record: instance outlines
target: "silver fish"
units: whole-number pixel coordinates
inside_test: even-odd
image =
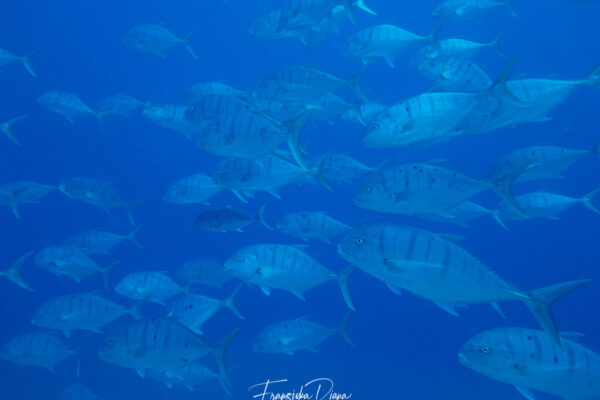
[[[131,28],[126,34],[123,40],[125,44],[129,47],[142,52],[152,53],[164,58],[167,51],[176,46],[180,45],[184,46],[189,53],[196,59],[199,58],[190,45],[190,41],[195,32],[182,39],[173,34],[173,33],[163,26],[155,24],[147,24],[145,25],[138,25]]]
[[[147,118],[162,127],[176,131],[182,134],[188,139],[192,139],[196,133],[196,128],[186,119],[186,115],[187,106],[171,104],[150,104],[145,106],[142,112],[143,116]]]
[[[130,273],[120,280],[115,287],[115,292],[130,299],[141,300],[151,295],[149,301],[164,305],[166,300],[180,293],[186,292],[187,289],[181,287],[173,281],[162,272],[148,271]]]
[[[356,19],[354,13],[354,6],[373,15],[377,14],[365,4],[363,0],[354,1],[350,0],[289,0],[288,6],[284,7],[280,19],[280,27],[283,26],[289,28],[306,26],[322,20],[331,15],[334,9],[338,6],[343,5],[345,13],[352,22],[356,24]]]
[[[20,121],[28,117],[28,115],[23,115],[16,117],[4,122],[0,123],[0,131],[4,132],[7,137],[15,144],[18,146],[22,146],[20,142],[14,134],[12,130],[12,127],[15,123]]]
[[[270,230],[274,229],[265,222],[263,214],[266,204],[264,204],[256,215],[248,215],[233,209],[230,207],[208,210],[199,214],[194,221],[194,225],[201,230],[213,232],[227,232],[232,231],[243,232],[243,228],[253,222],[258,221],[266,228]]]
[[[288,214],[281,218],[277,224],[277,230],[284,233],[306,240],[310,238],[316,238],[322,240],[327,243],[330,243],[331,238],[336,236],[344,232],[351,227],[329,216],[326,211],[310,212],[304,212],[296,212]]]
[[[38,101],[41,105],[49,110],[62,115],[72,124],[74,124],[74,119],[84,116],[94,116],[102,128],[102,115],[93,110],[78,97],[74,94],[69,92],[49,91],[38,97]]]
[[[186,92],[186,100],[190,103],[195,103],[204,97],[210,95],[218,95],[229,96],[247,100],[248,95],[242,91],[234,88],[224,83],[218,82],[203,82],[193,86]]]
[[[12,264],[8,269],[0,271],[0,277],[4,277],[10,280],[17,285],[25,290],[33,292],[35,290],[29,286],[23,279],[20,274],[21,268],[34,252],[30,251],[25,254]]]
[[[129,241],[138,247],[143,248],[141,244],[137,240],[135,236],[141,226],[141,224],[131,231],[131,233],[127,235],[123,235],[101,231],[86,231],[70,236],[64,243],[65,245],[77,248],[83,251],[87,254],[108,254],[114,246],[124,241]]]
[[[77,383],[73,383],[64,389],[60,394],[57,400],[102,400],[101,396],[94,393],[87,387],[81,384]]]
[[[189,285],[194,284],[202,284],[215,286],[220,288],[222,284],[234,278],[224,270],[223,263],[211,260],[196,260],[184,263],[177,271],[177,277],[182,280],[186,281]]]
[[[38,203],[40,199],[44,197],[56,189],[56,186],[47,185],[31,181],[17,181],[0,186],[0,206],[10,206],[16,218],[20,219],[19,204],[34,204]]]
[[[110,115],[129,116],[134,111],[146,105],[146,103],[142,101],[125,94],[118,94],[109,96],[102,99],[97,102],[95,108],[96,112],[103,116]]]
[[[486,71],[477,64],[469,60],[461,58],[448,56],[439,56],[434,58],[430,58],[418,65],[418,71],[422,74],[434,84],[434,91],[463,92],[480,92],[489,89],[493,83]]]
[[[225,379],[200,363],[198,362],[193,362],[177,369],[164,371],[162,370],[148,370],[143,372],[151,378],[163,382],[170,390],[173,386],[180,385],[186,387],[189,391],[194,391],[196,387],[206,382],[214,379],[218,380],[224,391],[231,396],[230,388],[228,387]]]
[[[442,17],[457,20],[465,20],[472,19],[485,14],[494,8],[501,7],[507,7],[512,16],[517,16],[513,8],[513,0],[507,0],[502,2],[493,0],[446,0],[433,11],[434,16]]]
[[[55,365],[68,358],[76,354],[76,352],[72,350],[59,339],[53,335],[48,333],[30,333],[17,336],[6,343],[0,350],[0,358],[17,364],[31,366],[39,366],[54,372]]]
[[[20,57],[13,54],[4,49],[0,48],[0,68],[13,63],[18,62],[22,63],[25,68],[31,76],[37,77],[37,75],[34,71],[30,64],[30,57],[34,55],[35,53]]]
[[[378,167],[370,167],[366,165],[346,154],[340,153],[334,153],[329,155],[325,161],[322,168],[322,173],[327,181],[350,182],[356,178],[370,172],[378,171]]]
[[[89,276],[101,273],[103,275],[106,286],[109,271],[116,263],[106,268],[101,267],[81,250],[69,246],[58,245],[54,246],[48,246],[44,248],[35,255],[34,261],[36,265],[58,276],[68,276],[78,283],[83,279]]]
[[[163,197],[163,200],[174,204],[200,204],[209,205],[208,200],[221,191],[223,187],[215,182],[214,178],[201,174],[196,174],[191,176],[179,179],[171,184]]]

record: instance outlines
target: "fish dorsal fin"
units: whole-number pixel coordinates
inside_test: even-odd
[[[401,289],[397,286],[394,285],[390,283],[386,283],[386,286],[394,293],[398,295],[401,295],[402,293]]]
[[[263,293],[268,296],[270,296],[271,292],[271,289],[267,287],[261,286],[260,288]]]

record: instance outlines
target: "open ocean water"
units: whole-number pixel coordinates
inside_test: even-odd
[[[574,341],[600,353],[599,295],[600,233],[600,194],[587,208],[579,201],[563,212],[537,217],[521,203],[523,215],[506,205],[520,220],[498,224],[492,215],[502,199],[486,186],[490,169],[502,155],[530,146],[590,150],[579,161],[550,177],[517,182],[519,173],[552,160],[540,152],[507,168],[516,178],[513,194],[552,193],[578,198],[600,187],[600,161],[593,149],[600,139],[600,73],[589,75],[600,63],[600,2],[557,0],[538,1],[514,0],[511,7],[473,0],[473,9],[457,3],[448,17],[432,15],[440,0],[402,1],[364,0],[376,16],[353,5],[354,24],[345,1],[303,0],[58,1],[0,0],[0,49],[28,58],[33,77],[18,59],[11,63],[0,51],[0,122],[27,115],[9,128],[20,145],[0,134],[0,266],[5,271],[25,253],[33,251],[18,273],[33,290],[29,291],[0,276],[0,400],[95,399],[85,393],[63,393],[70,384],[81,384],[104,400],[215,399],[262,399],[260,382],[288,379],[269,388],[273,393],[297,391],[312,379],[327,378],[334,382],[334,391],[359,399],[518,399],[524,397],[510,385],[461,365],[457,356],[464,343],[484,330],[508,327],[536,329],[540,344],[524,359],[496,366],[524,379],[522,393],[550,400],[556,395],[527,389],[528,380],[557,384],[568,400],[583,399],[583,384],[600,398],[600,356],[570,354],[572,333],[562,337],[564,349],[543,330],[523,302],[499,298],[505,318],[483,301],[456,302],[457,318],[410,289],[430,283],[408,278],[397,294],[363,270],[375,264],[393,276],[443,275],[458,267],[458,279],[471,279],[468,265],[453,265],[452,251],[469,253],[489,267],[475,273],[501,277],[523,292],[570,280],[589,279],[594,281],[558,300],[552,310],[559,331],[586,334]],[[372,253],[349,277],[348,287],[355,311],[350,313],[335,279],[311,285],[304,292],[305,302],[282,288],[309,278],[296,276],[300,251],[337,274],[352,262],[338,254],[338,243],[346,237],[358,244],[357,230],[380,222],[442,243],[444,256],[406,242],[391,259]],[[226,156],[236,156],[260,170],[271,156],[284,162],[297,174],[272,190],[234,195],[227,185],[205,201],[180,205],[163,199],[173,181],[200,173],[213,178]],[[295,237],[253,221],[240,232],[203,231],[196,220],[200,213],[220,209],[219,218],[235,218],[232,209],[254,217],[264,203],[264,221],[272,226],[291,212],[322,211],[348,226],[328,241]],[[409,163],[423,163],[476,178],[483,188],[468,195],[446,176],[427,176],[439,186],[424,195],[414,179],[401,190],[384,185],[384,196],[396,211],[359,207],[353,199],[379,174]],[[107,310],[91,307],[77,314],[85,296],[98,296],[129,309],[137,300],[114,291],[128,273],[155,271],[177,283],[174,295],[158,305],[163,286],[130,288],[138,297],[143,319],[137,321],[124,310],[95,331],[74,329],[67,338],[60,327],[71,319],[95,318]],[[293,256],[256,261],[221,285],[188,284],[178,271],[189,260],[214,260],[214,270],[242,260],[238,250],[261,244],[282,244]],[[244,282],[233,300],[243,320],[225,307],[205,322],[200,336],[168,312],[171,302],[187,294],[224,299]],[[128,235],[134,229],[123,207],[111,210],[114,189],[130,208],[140,248],[126,239],[104,255],[76,248],[77,259],[51,249],[78,233],[96,230]],[[406,37],[367,35],[374,52],[395,51],[393,69],[383,58],[342,56],[340,51],[351,34],[384,23],[423,36],[412,43]],[[199,121],[202,96],[190,100],[190,87],[205,82],[222,82],[239,91],[228,97],[247,106],[245,111],[222,110]],[[422,103],[401,116],[385,114],[391,106],[424,93],[470,93],[468,102],[431,114],[416,115]],[[260,331],[272,324],[302,318],[333,329],[327,340],[306,344],[312,332],[301,323],[302,331],[276,331],[269,352],[252,351]],[[479,66],[490,84],[475,89],[447,64],[434,82],[419,72],[419,66],[433,60]],[[346,154],[372,168],[350,180],[336,180],[348,167],[319,176],[318,159]],[[306,45],[295,37],[272,41],[248,33],[255,20],[275,10],[283,10],[269,28],[275,33],[308,31],[314,40]],[[467,57],[442,55],[441,39],[458,38],[485,43],[504,33],[498,40],[504,56],[489,47]],[[362,139],[383,126],[385,117],[396,124],[393,135],[428,133],[408,145],[371,147]],[[487,214],[461,224],[435,221],[433,215],[454,220],[449,209],[468,199],[488,208]],[[208,346],[202,355],[187,348],[201,342],[213,346],[238,327],[239,331],[225,352],[226,371],[219,367]],[[37,309],[50,299],[73,294],[83,295],[57,309],[45,323],[31,324]],[[549,93],[523,98],[511,86],[511,80],[544,79]],[[185,379],[180,368],[198,361],[217,376],[199,384]],[[129,103],[112,103],[98,124],[98,100],[122,93],[138,100],[125,115],[118,115]],[[127,339],[127,349],[108,362],[98,351],[121,346],[119,329],[141,328]],[[285,140],[295,121],[307,117],[299,138],[301,150],[291,155]],[[503,117],[503,124],[478,134],[469,130],[472,120],[483,115],[484,122]],[[33,204],[24,204],[31,190],[22,180],[53,186]],[[65,183],[78,177],[93,178],[96,186],[77,187],[68,196]],[[341,110],[331,110],[321,99],[332,92],[346,101]],[[282,137],[279,143],[261,143],[260,129],[275,129]],[[577,82],[565,96],[549,89],[558,79]],[[380,114],[357,117],[356,108],[381,103]],[[73,353],[50,362],[58,340]],[[514,61],[509,80],[491,88],[491,84]],[[441,282],[458,299],[466,293],[455,282]],[[351,346],[335,330],[346,317]],[[422,213],[400,210],[415,195]],[[269,75],[293,65],[295,73],[276,80]],[[79,283],[69,277],[83,273],[91,261],[94,272]],[[365,66],[355,91],[346,79]],[[44,343],[12,340],[35,332]],[[188,43],[192,52],[163,33],[165,29]],[[98,270],[116,263],[107,273],[107,289]],[[322,400],[331,398],[314,392],[314,385],[302,390]],[[75,94],[83,103],[79,104],[55,92]],[[171,389],[152,375],[147,369],[174,384]],[[256,144],[265,151],[259,155],[245,151]],[[217,139],[210,148],[201,145],[207,136]],[[131,28],[146,26],[133,40]],[[236,122],[239,115],[250,118],[250,125]],[[253,174],[249,169],[236,178],[243,181]],[[167,329],[149,333],[160,321]],[[528,120],[540,107],[548,112]],[[58,107],[74,121],[50,110]],[[423,58],[426,45],[436,54]],[[152,286],[151,277],[136,284]],[[309,70],[314,80],[301,80]],[[273,287],[267,297],[260,287]],[[429,232],[456,235],[449,239]],[[429,133],[445,137],[431,141]],[[265,81],[272,90],[260,91]]]

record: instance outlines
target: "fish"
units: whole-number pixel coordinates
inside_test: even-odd
[[[202,327],[206,321],[222,308],[227,308],[240,319],[245,319],[234,304],[235,297],[243,285],[239,285],[226,299],[221,300],[197,294],[186,294],[175,299],[169,303],[167,317],[177,321],[197,334],[203,334]]]
[[[21,143],[14,134],[12,130],[12,126],[16,123],[28,117],[28,115],[23,115],[16,117],[4,122],[0,123],[0,131],[4,132],[7,137],[17,146],[21,146]]]
[[[453,223],[463,227],[468,227],[467,222],[482,216],[488,215],[494,217],[495,215],[495,211],[487,208],[479,204],[469,200],[461,203],[447,210],[445,210],[440,214],[420,214],[420,216],[433,221]]]
[[[168,104],[147,104],[142,111],[142,115],[158,125],[164,128],[176,131],[184,135],[188,139],[193,139],[196,133],[196,129],[186,118],[186,112],[188,107],[184,105]]]
[[[342,119],[350,122],[357,123],[361,125],[368,125],[372,123],[376,118],[379,115],[389,108],[388,105],[372,102],[360,102],[360,100],[357,104],[358,106],[358,110],[354,108],[348,110],[342,115]]]
[[[340,118],[350,110],[353,110],[358,122],[363,125],[365,124],[361,112],[361,102],[350,103],[333,93],[328,93],[310,102],[315,108],[310,119],[324,121],[331,125],[335,119]],[[289,114],[294,115],[298,114],[306,107],[306,103],[300,102],[288,102],[283,105],[283,107]]]
[[[224,189],[223,187],[215,182],[214,178],[213,178],[200,173],[179,179],[171,184],[168,188],[163,198],[164,201],[175,204],[198,204],[209,205],[208,200]]]
[[[499,43],[505,35],[507,31],[504,31],[490,42],[481,43],[459,38],[450,38],[439,40],[433,45],[431,45],[423,49],[423,54],[428,58],[433,58],[442,55],[467,59],[470,59],[482,50],[488,48],[495,50],[500,56],[507,56]]]
[[[218,164],[214,179],[216,183],[231,190],[240,201],[247,202],[246,197],[252,197],[254,191],[266,191],[277,198],[281,198],[277,192],[283,186],[307,177],[314,178],[331,191],[331,187],[321,172],[327,156],[323,157],[318,163],[309,169],[303,169],[291,160],[287,160],[283,157],[268,155],[259,162],[242,158],[227,158]]]
[[[439,27],[430,35],[426,36],[421,36],[394,25],[382,24],[363,29],[351,35],[344,43],[340,52],[341,56],[361,59],[364,64],[370,63],[376,58],[383,58],[390,67],[394,68],[394,59],[411,48],[421,43],[435,41]]]
[[[289,3],[283,9],[279,22],[279,26],[289,28],[306,26],[312,24],[316,21],[320,21],[330,16],[337,6],[343,5],[346,14],[353,24],[357,22],[354,13],[354,7],[376,16],[378,14],[365,4],[364,0],[359,0],[354,2],[351,0],[289,0]]]
[[[131,273],[127,275],[119,281],[115,287],[115,292],[130,299],[141,300],[150,295],[149,301],[164,305],[166,300],[180,293],[188,292],[186,288],[181,287],[162,272],[150,271],[143,271]]]
[[[505,173],[516,166],[525,162],[531,162],[528,166],[515,180],[515,182],[523,182],[540,179],[551,179],[560,177],[562,173],[572,166],[574,163],[591,154],[600,157],[600,142],[597,142],[592,149],[573,149],[557,146],[548,145],[530,146],[513,151],[499,158],[490,169],[487,177],[492,180]]]
[[[212,260],[195,260],[184,263],[177,271],[177,277],[190,285],[195,284],[201,284],[214,286],[220,288],[222,284],[234,278],[227,273],[226,273],[223,266],[223,263]]]
[[[338,245],[338,253],[348,262],[383,282],[394,292],[399,294],[404,289],[420,297],[431,301],[449,314],[459,316],[455,307],[475,303],[489,303],[502,315],[498,302],[504,301],[521,301],[527,306],[540,324],[551,336],[556,343],[561,343],[558,331],[550,308],[554,302],[575,290],[591,282],[590,280],[574,280],[531,291],[522,291],[509,282],[503,279],[488,266],[452,240],[449,240],[442,235],[402,225],[379,223],[366,223],[356,227],[342,239]]]
[[[213,346],[206,344],[198,335],[176,322],[163,318],[154,318],[130,323],[116,327],[108,336],[98,353],[100,360],[126,368],[135,369],[141,376],[145,376],[144,370],[152,369],[166,371],[181,368],[207,355],[212,353],[216,360],[223,378],[230,388],[231,383],[223,356],[240,329],[233,330],[219,343]]]
[[[94,393],[88,387],[78,383],[73,383],[64,389],[59,395],[58,400],[102,400],[101,396]]]
[[[84,330],[102,334],[102,327],[128,314],[137,320],[142,320],[141,309],[148,299],[144,298],[130,308],[123,307],[100,296],[94,292],[88,292],[61,296],[50,299],[37,308],[31,320],[33,325],[43,328],[62,331],[66,337],[70,337],[70,332],[74,330]]]
[[[515,197],[521,208],[529,218],[545,218],[555,220],[559,219],[558,215],[576,204],[581,204],[596,214],[600,214],[600,210],[592,204],[592,200],[600,191],[600,187],[579,198],[575,198],[559,194],[546,192],[535,192],[519,195]],[[499,223],[506,229],[505,222],[508,221],[522,220],[523,218],[511,208],[501,203],[494,212],[494,216]]]
[[[34,261],[37,266],[50,272],[58,276],[68,276],[78,283],[83,279],[89,276],[101,273],[104,278],[105,287],[106,287],[109,272],[116,263],[111,264],[108,268],[103,268],[82,251],[73,247],[61,245],[54,245],[45,247],[35,254]]]
[[[138,202],[128,202],[123,199],[116,190],[111,182],[103,182],[95,178],[83,177],[75,177],[63,181],[58,187],[61,192],[70,198],[82,201],[100,208],[109,213],[111,209],[120,208],[126,208],[129,220],[132,226],[135,226],[131,212],[132,209]]]
[[[218,380],[221,386],[226,393],[231,395],[230,388],[228,387],[225,379],[200,363],[198,362],[193,362],[176,369],[164,371],[165,370],[149,370],[143,371],[147,376],[158,381],[163,382],[170,390],[173,386],[180,385],[186,387],[189,391],[194,391],[196,387],[206,382],[214,379]]]
[[[74,124],[74,120],[77,118],[87,116],[92,116],[96,118],[101,128],[103,127],[101,114],[93,110],[74,93],[58,91],[48,91],[38,97],[38,103],[50,111],[57,113],[65,117],[70,124]]]
[[[493,9],[499,7],[507,7],[512,16],[517,16],[513,8],[513,0],[500,1],[488,0],[444,0],[433,12],[434,16],[458,20],[469,20],[483,15]]]
[[[346,269],[340,273],[336,273],[326,268],[308,254],[293,246],[274,244],[257,244],[244,247],[236,251],[225,263],[225,271],[249,284],[258,286],[266,295],[270,295],[271,289],[279,289],[288,291],[304,302],[304,292],[325,282],[332,280],[336,280],[342,292],[345,302],[350,309],[354,310],[347,285],[349,276],[353,270],[352,268]]]
[[[442,214],[477,195],[487,190],[492,189],[509,204],[522,215],[526,217],[526,213],[522,210],[512,194],[512,184],[514,180],[529,164],[525,163],[493,181],[488,181],[470,177],[453,170],[435,164],[417,163],[384,168],[369,175],[365,181],[354,193],[353,200],[358,207],[381,212],[408,214]]]
[[[341,234],[351,228],[351,227],[343,223],[328,215],[326,211],[309,212],[305,211],[301,212],[296,212],[288,214],[281,218],[277,224],[277,230],[286,234],[298,237],[304,240],[312,238],[316,238],[328,243],[334,237]]]
[[[21,365],[42,367],[54,373],[55,365],[76,354],[74,350],[70,349],[66,344],[52,334],[48,333],[26,333],[17,336],[8,341],[0,350],[0,358]]]
[[[198,56],[190,45],[190,41],[196,32],[196,30],[184,38],[179,38],[162,25],[152,24],[145,24],[143,25],[136,25],[129,30],[124,37],[123,42],[129,47],[138,51],[155,54],[162,58],[166,58],[166,52],[176,46],[183,45],[194,59],[198,59]]]
[[[16,261],[7,269],[0,271],[0,277],[4,277],[8,279],[18,286],[26,290],[31,292],[35,291],[31,286],[24,281],[20,274],[21,269],[25,263],[31,256],[35,252],[29,251],[22,256]]]
[[[229,207],[208,210],[201,213],[195,218],[194,225],[200,230],[212,232],[228,232],[232,231],[243,232],[243,228],[253,222],[258,221],[266,228],[270,230],[274,229],[266,223],[263,215],[266,204],[264,204],[256,215],[250,215],[240,212]]]
[[[373,172],[378,170],[378,167],[370,167],[364,164],[363,163],[347,154],[341,153],[331,153],[324,162],[321,170],[324,177],[328,182],[332,181],[343,182],[350,182],[359,177],[367,173]]]
[[[11,207],[13,214],[17,219],[21,219],[19,208],[19,204],[37,204],[39,200],[55,190],[56,190],[56,186],[49,185],[31,181],[18,181],[5,184],[0,186],[0,205]]]
[[[244,92],[222,82],[202,82],[191,87],[186,93],[186,99],[189,103],[193,104],[201,100],[203,97],[211,95],[218,95],[234,97],[244,100],[248,100],[248,95]]]
[[[418,71],[422,74],[434,84],[434,91],[461,92],[482,92],[492,87],[493,83],[486,71],[481,66],[469,60],[461,58],[449,56],[439,56],[434,58],[429,58],[423,62],[418,67]]]
[[[128,116],[136,110],[146,105],[147,103],[125,94],[117,94],[103,98],[96,103],[95,108],[96,112],[103,116],[110,115],[117,116]]]
[[[142,225],[138,225],[127,235],[123,235],[102,231],[97,231],[95,230],[82,232],[71,236],[64,242],[65,245],[77,248],[88,254],[108,254],[114,246],[124,241],[129,241],[141,249],[143,249],[142,245],[137,240],[135,236]]]
[[[318,352],[316,347],[334,334],[339,334],[351,347],[355,346],[349,337],[346,328],[350,313],[348,313],[338,327],[333,328],[324,326],[309,320],[305,317],[274,323],[262,329],[258,334],[253,347],[253,351],[263,353],[280,353],[292,355],[299,350],[306,350],[312,352]]]
[[[24,56],[17,56],[11,53],[4,49],[0,48],[0,68],[15,62],[20,62],[25,68],[30,75],[34,77],[38,77],[31,66],[30,62],[30,58],[37,53],[37,51],[28,55]]]
[[[600,367],[600,355],[578,343],[583,335],[575,332],[561,332],[563,346],[559,347],[551,335],[544,331],[515,327],[507,327],[488,330],[478,333],[461,346],[458,353],[458,359],[461,364],[474,371],[495,380],[514,386],[516,390],[528,400],[534,400],[534,390],[556,395],[564,399],[574,399],[595,398],[599,396],[598,371]]]

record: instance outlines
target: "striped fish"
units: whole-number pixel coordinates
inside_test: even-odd
[[[101,396],[94,393],[87,387],[81,384],[77,383],[73,383],[64,389],[60,394],[57,400],[102,400]]]
[[[277,230],[284,233],[306,240],[310,238],[316,238],[322,240],[327,243],[330,243],[330,239],[350,229],[350,226],[343,223],[328,215],[326,211],[312,212],[305,212],[296,212],[288,214],[281,218],[277,224]]]
[[[208,200],[223,189],[219,184],[215,183],[214,178],[201,174],[196,174],[194,175],[182,178],[172,183],[168,188],[163,198],[164,201],[175,204],[200,204],[209,205]]]
[[[497,302],[518,300],[526,304],[543,328],[560,344],[560,339],[550,308],[553,302],[591,281],[587,280],[571,281],[527,292],[519,289],[499,276],[493,270],[453,241],[447,239],[441,235],[418,229],[400,225],[376,224],[364,224],[354,228],[338,245],[338,253],[347,261],[380,280],[396,293],[404,289],[431,301],[452,315],[458,315],[454,307],[475,303],[489,303],[502,314]]]
[[[583,335],[569,332],[561,333],[563,346],[559,347],[551,335],[543,331],[521,328],[499,328],[482,332],[469,339],[460,349],[458,355],[459,360],[464,366],[488,377],[513,386],[528,400],[534,400],[533,390],[549,393],[561,397],[566,400],[599,398],[600,394],[600,356],[577,342]]]
[[[93,110],[78,97],[74,94],[69,92],[49,91],[38,97],[38,101],[41,105],[49,110],[62,115],[72,124],[74,124],[74,119],[85,116],[94,116],[102,128],[102,115]]]
[[[434,16],[442,17],[457,20],[466,20],[475,18],[483,15],[495,8],[500,7],[507,7],[512,15],[517,16],[513,8],[513,0],[498,1],[492,0],[446,0],[433,11]]]
[[[293,246],[273,244],[259,244],[244,247],[235,252],[225,263],[225,271],[247,283],[258,286],[266,295],[270,295],[271,289],[280,289],[288,291],[300,299],[304,301],[304,292],[327,281],[336,280],[341,290],[346,303],[350,309],[354,309],[351,300],[348,288],[348,279],[352,269],[346,269],[338,274],[326,268],[306,253]]]
[[[31,324],[44,328],[62,331],[69,338],[71,330],[85,330],[97,333],[102,333],[101,329],[107,324],[125,315],[130,315],[136,319],[141,319],[142,317],[140,312],[141,308],[147,299],[144,299],[130,308],[126,308],[110,301],[100,296],[93,292],[89,293],[74,294],[57,297],[47,301],[37,308],[31,320]]]
[[[246,99],[248,97],[246,93],[240,90],[234,88],[224,83],[218,82],[203,82],[193,86],[186,92],[186,100],[192,104],[200,101],[203,97],[211,95],[218,95],[234,97],[242,99]]]
[[[148,271],[130,273],[120,280],[115,287],[115,292],[130,299],[141,300],[149,296],[151,301],[160,304],[165,304],[166,300],[178,294],[185,292],[187,289],[181,287],[162,272]]]
[[[184,263],[177,271],[177,277],[182,280],[186,281],[189,285],[194,284],[202,284],[215,286],[220,288],[222,284],[234,278],[224,271],[223,263],[211,260],[195,260]]]
[[[136,369],[140,375],[145,376],[144,370],[152,369],[153,370],[166,371],[181,368],[209,354],[213,354],[227,385],[231,386],[226,367],[224,356],[227,349],[237,334],[238,328],[229,334],[218,344],[213,346],[207,344],[197,335],[178,323],[162,318],[135,322],[117,327],[109,334],[107,339],[99,351],[100,360],[127,368]]]
[[[145,102],[124,94],[117,94],[103,98],[96,103],[95,108],[96,112],[104,116],[111,115],[129,116],[129,114],[145,105]]]
[[[448,56],[439,56],[437,57],[428,59],[419,64],[418,68],[419,72],[432,82],[434,86],[434,91],[460,92],[480,92],[489,89],[493,83],[486,71],[479,65],[469,60],[461,58]]]
[[[195,31],[183,39],[178,37],[162,25],[151,24],[133,26],[126,34],[123,41],[130,48],[143,52],[155,54],[165,59],[165,53],[172,48],[179,45],[183,45],[193,58],[198,59],[198,57],[190,45],[190,41],[195,33]]]
[[[259,221],[264,227],[270,230],[274,229],[265,222],[263,214],[266,204],[264,204],[256,215],[250,215],[240,212],[229,207],[208,210],[201,213],[195,218],[194,225],[200,230],[212,232],[228,232],[232,231],[243,232],[243,228],[255,221]]]
[[[13,63],[18,62],[22,63],[25,68],[31,76],[37,77],[37,75],[32,68],[30,64],[30,58],[34,53],[24,56],[17,56],[11,53],[4,49],[0,48],[0,68]]]
[[[87,254],[108,254],[114,246],[124,241],[129,241],[138,247],[143,248],[141,244],[136,239],[135,235],[141,227],[141,224],[135,228],[127,235],[122,235],[109,232],[99,231],[86,231],[70,236],[64,243],[65,245],[77,248],[83,251]]]
[[[0,350],[0,358],[17,364],[31,366],[39,366],[54,372],[55,365],[68,358],[76,354],[76,352],[72,350],[57,337],[49,333],[29,333],[22,334],[8,341]]]
[[[322,168],[322,173],[327,181],[350,182],[354,179],[366,173],[378,170],[378,167],[370,167],[357,160],[349,155],[341,153],[334,153],[329,155],[325,161]]]
[[[34,261],[36,265],[58,276],[68,276],[78,283],[83,279],[89,276],[97,274],[103,274],[105,285],[107,282],[108,274],[110,270],[116,263],[106,268],[101,267],[85,253],[79,249],[68,246],[59,245],[49,246],[44,248],[35,255]]]
[[[177,369],[165,371],[161,370],[148,370],[144,372],[148,375],[147,376],[158,381],[163,382],[170,390],[173,386],[180,385],[186,387],[188,390],[193,391],[199,386],[206,382],[214,379],[218,380],[225,392],[231,396],[230,389],[227,385],[226,381],[222,377],[200,363],[198,362],[194,362]]]
[[[350,0],[289,0],[288,6],[284,7],[280,19],[280,27],[292,28],[301,27],[314,24],[330,16],[336,7],[342,5],[347,16],[353,23],[357,23],[354,12],[354,6],[373,15],[377,14],[367,6],[363,0],[354,1]]]
[[[272,324],[262,329],[258,334],[253,347],[254,352],[269,353],[281,353],[293,355],[295,351],[301,350],[305,350],[318,353],[317,346],[336,333],[343,337],[346,342],[354,347],[354,345],[347,334],[346,327],[350,314],[349,312],[337,328],[333,328],[324,326],[309,320],[304,317]]]
[[[34,204],[38,203],[40,199],[44,197],[56,189],[56,186],[53,186],[31,181],[19,181],[6,184],[0,186],[0,206],[10,206],[16,218],[20,219],[19,204]]]
[[[142,110],[142,115],[163,128],[174,130],[182,134],[189,139],[193,139],[196,134],[196,129],[193,124],[188,121],[186,117],[187,106],[171,104],[149,104]]]

